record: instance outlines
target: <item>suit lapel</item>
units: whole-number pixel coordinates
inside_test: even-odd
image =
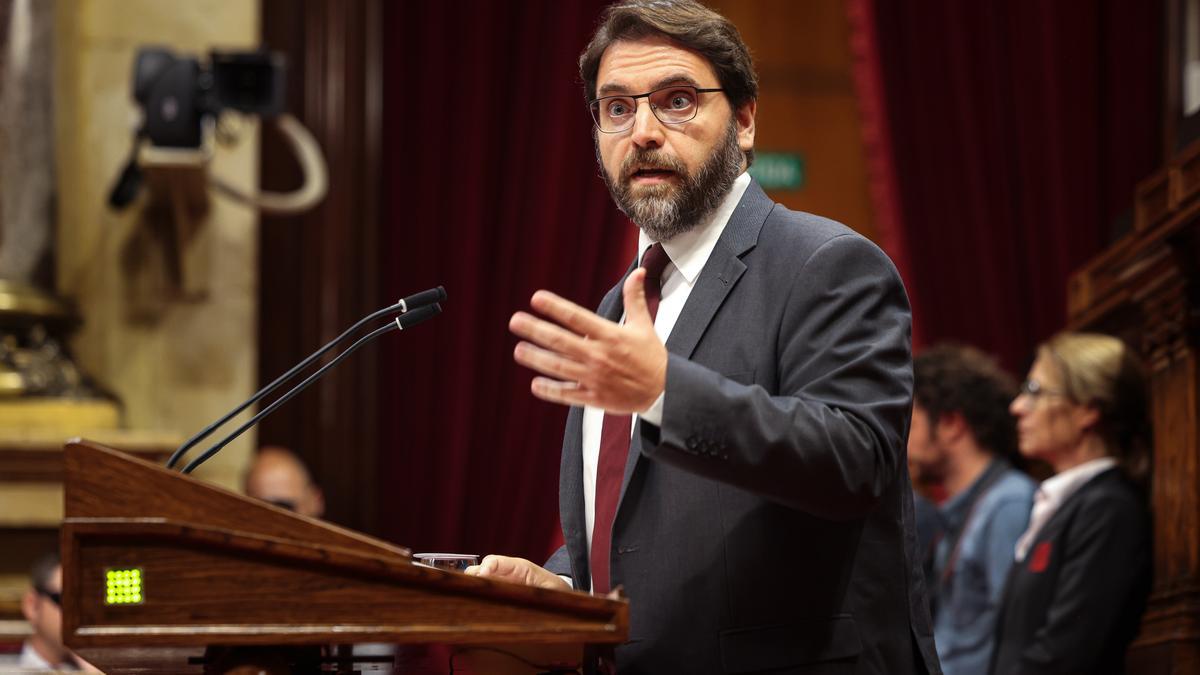
[[[740,256],[754,247],[764,222],[775,205],[755,181],[751,181],[704,266],[666,342],[667,351],[685,358],[690,358],[715,315],[747,268]],[[635,468],[641,457],[641,433],[634,433],[626,465],[617,509],[618,513]],[[620,285],[616,296],[620,299]]]
[[[1114,467],[1105,470],[1091,478],[1068,497],[1043,525],[1030,548],[1045,541],[1057,538],[1066,525],[1071,522],[1079,508],[1084,493],[1091,490],[1107,490],[1110,483],[1113,479],[1119,479],[1119,469]]]
[[[668,352],[687,358],[691,356],[704,332],[733,287],[746,269],[746,265],[719,240],[689,296],[686,304],[666,342]]]
[[[615,322],[619,321],[623,312],[623,297],[622,293],[623,285],[628,276],[636,269],[636,260],[626,271],[622,276],[620,281],[606,293],[599,306],[596,313],[602,317],[611,321]]]
[[[1064,531],[1068,528],[1079,512],[1084,494],[1091,490],[1109,490],[1114,479],[1119,480],[1119,469],[1114,467],[1103,471],[1090,479],[1067,498],[1045,523],[1038,532],[1020,564],[1014,565],[1013,573],[1038,574],[1044,570],[1049,561],[1049,555],[1059,555],[1052,552],[1054,547],[1058,546]]]
[[[560,517],[565,543],[569,553],[574,552],[570,557],[573,567],[577,564],[587,565],[587,549],[584,505],[582,451],[582,426],[583,408],[571,407],[566,420],[563,452],[560,469]],[[573,577],[579,579],[584,578],[585,569],[573,569]]]

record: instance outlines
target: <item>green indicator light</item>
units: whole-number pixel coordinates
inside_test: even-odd
[[[138,604],[143,603],[142,570],[138,568],[130,569],[113,569],[107,570],[105,575],[106,583],[106,605],[121,605]]]

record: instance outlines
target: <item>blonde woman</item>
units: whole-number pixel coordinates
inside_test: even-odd
[[[1056,472],[1037,489],[1029,527],[1016,544],[1015,562],[1005,587],[992,670],[995,675],[1097,673],[1124,673],[1124,650],[1136,633],[1150,581],[1150,526],[1143,486],[1147,471],[1149,435],[1145,379],[1135,354],[1119,339],[1099,334],[1062,333],[1041,346],[1028,378],[1010,408],[1017,419],[1019,448],[1024,455],[1047,462]]]

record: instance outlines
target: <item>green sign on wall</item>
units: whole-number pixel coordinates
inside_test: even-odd
[[[750,167],[749,172],[754,179],[758,181],[765,190],[799,190],[805,183],[805,164],[803,156],[797,153],[775,152],[756,152],[754,164]]]

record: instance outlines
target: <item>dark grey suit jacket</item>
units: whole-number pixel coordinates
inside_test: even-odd
[[[668,340],[669,357],[662,428],[640,422],[634,436],[613,531],[611,570],[613,585],[622,584],[631,604],[631,640],[616,651],[622,673],[939,673],[915,542],[912,500],[905,455],[912,386],[909,306],[896,269],[878,248],[840,223],[777,206],[753,182],[742,198],[702,272]],[[581,408],[568,415],[560,477],[560,508],[565,544],[546,565],[550,570],[573,577],[580,588],[590,587],[582,489]],[[598,313],[615,321],[623,313],[620,282],[604,298]]]

